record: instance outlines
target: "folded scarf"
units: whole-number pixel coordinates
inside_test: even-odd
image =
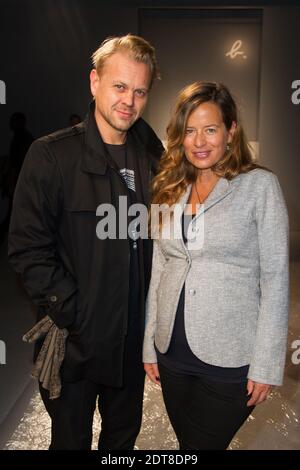
[[[65,328],[60,329],[55,325],[53,321],[49,316],[46,316],[41,320],[23,336],[23,341],[31,343],[44,336],[45,336],[43,344],[33,368],[31,372],[31,376],[38,379],[41,383],[42,387],[48,390],[50,399],[57,399],[60,395],[61,389],[60,368],[65,356],[65,342],[69,332]]]

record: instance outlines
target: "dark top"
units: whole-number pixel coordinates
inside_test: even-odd
[[[141,191],[136,192],[140,183],[138,178],[136,178],[137,166],[136,158],[135,154],[128,144],[125,143],[120,145],[106,144],[105,145],[110,157],[116,166],[128,189],[128,206],[137,202],[141,202],[139,195]],[[136,319],[139,315],[140,285],[138,246],[139,240],[134,240],[134,238],[130,237],[130,258],[129,281],[128,314],[128,327],[136,327],[141,323]]]
[[[170,346],[165,354],[160,353],[156,348],[158,363],[174,371],[186,374],[198,376],[207,376],[211,379],[227,382],[239,382],[246,381],[249,365],[236,368],[224,368],[208,364],[202,361],[196,356],[192,352],[188,344],[185,332],[184,310],[185,300],[185,285],[183,285],[178,304]],[[188,225],[194,215],[184,215],[182,218],[182,229],[183,239],[185,243],[187,242],[186,235]]]

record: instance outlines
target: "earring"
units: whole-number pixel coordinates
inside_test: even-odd
[[[226,151],[228,151],[232,148],[231,147],[230,143],[227,143],[226,147]]]

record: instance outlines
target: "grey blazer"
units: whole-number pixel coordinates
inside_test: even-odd
[[[143,357],[145,363],[157,363],[154,341],[160,353],[165,353],[169,346],[181,289],[185,282],[185,326],[187,341],[193,353],[204,362],[221,367],[237,367],[250,364],[248,378],[258,382],[277,385],[281,385],[285,361],[288,315],[288,218],[285,204],[277,177],[266,170],[257,169],[237,176],[230,181],[221,177],[199,212],[189,225],[187,232],[192,241],[185,246],[181,234],[180,219],[169,222],[177,236],[172,231],[169,239],[160,238],[154,241],[152,273],[146,308],[146,324]],[[190,186],[179,202],[179,213],[182,213],[190,192]],[[196,244],[190,235],[201,234]]]

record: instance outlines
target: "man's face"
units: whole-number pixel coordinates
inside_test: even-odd
[[[108,58],[98,77],[97,70],[92,70],[90,75],[91,85],[91,92],[95,99],[95,116],[98,127],[104,142],[109,143],[123,143],[127,131],[141,115],[145,107],[147,101],[151,77],[150,65],[133,60],[127,53],[122,53],[118,52]]]

